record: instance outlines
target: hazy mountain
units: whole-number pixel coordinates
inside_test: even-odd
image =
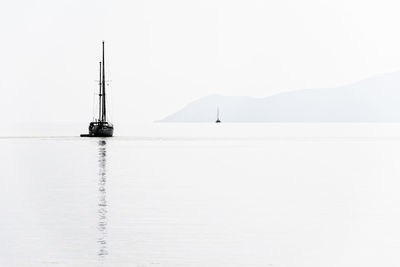
[[[392,73],[361,81],[356,83],[336,88],[322,89],[310,89],[294,91],[261,98],[213,95],[207,96],[190,103],[182,109],[166,117],[158,122],[213,122],[216,118],[216,110],[219,106],[221,121],[226,122],[400,122],[400,73]]]

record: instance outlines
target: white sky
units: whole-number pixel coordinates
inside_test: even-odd
[[[106,40],[107,74],[112,81],[109,89],[111,113],[114,122],[151,122],[179,109],[190,101],[209,94],[265,96],[288,90],[319,87],[334,87],[378,74],[400,70],[400,2],[392,0],[311,0],[247,1],[217,0],[187,1],[168,0],[116,1],[39,0],[35,1],[3,1],[0,5],[0,91],[0,110],[3,122],[65,122],[87,121],[91,119],[93,94],[97,87],[98,67],[101,51],[101,40]]]

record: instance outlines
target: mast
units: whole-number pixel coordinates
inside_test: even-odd
[[[101,118],[101,116],[102,112],[101,114],[102,108],[101,110],[102,102],[102,74],[101,67],[102,69],[102,64],[103,63],[99,62],[99,74],[100,72],[99,77],[99,114],[98,119],[100,122]]]
[[[105,65],[104,48],[104,40],[102,43],[102,114],[101,121],[104,122],[106,121],[106,101],[105,84]]]

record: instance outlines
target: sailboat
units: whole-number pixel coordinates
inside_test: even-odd
[[[217,118],[216,123],[221,123],[219,116],[219,108],[217,108]]]
[[[105,77],[105,67],[104,44],[104,40],[102,43],[102,62],[100,62],[100,66],[99,89],[99,107],[98,118],[95,118],[94,121],[90,122],[89,127],[89,133],[79,135],[82,137],[112,137],[114,128],[112,124],[107,121],[106,108],[106,90],[105,86],[106,82]]]

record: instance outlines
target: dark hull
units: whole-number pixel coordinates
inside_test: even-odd
[[[112,137],[113,135],[113,127],[106,126],[108,127],[97,127],[99,128],[92,130],[94,131],[89,131],[89,133],[91,136],[98,137]]]
[[[82,134],[81,137],[112,137],[113,135],[113,131],[114,129],[112,125],[106,124],[107,125],[95,123],[91,123],[89,127],[89,133],[87,134]]]

